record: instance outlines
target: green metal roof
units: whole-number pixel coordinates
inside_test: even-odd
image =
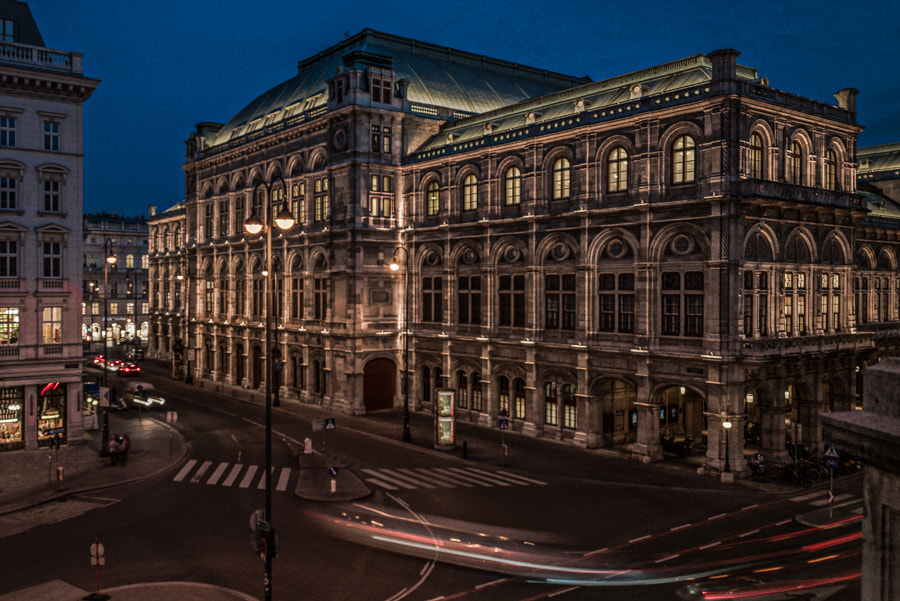
[[[305,114],[315,116],[325,109],[327,102],[327,81],[354,56],[366,56],[384,60],[394,70],[397,80],[408,80],[406,99],[411,103],[450,110],[459,115],[477,114],[587,83],[590,79],[573,77],[366,29],[360,33],[298,64],[298,74],[264,93],[251,102],[210,138],[207,147],[223,144]]]

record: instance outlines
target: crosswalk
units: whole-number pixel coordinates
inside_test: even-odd
[[[369,484],[388,491],[444,488],[455,488],[533,486],[546,486],[546,482],[500,469],[485,469],[474,467],[432,467],[428,468],[398,468],[364,469],[358,470],[358,475]],[[265,468],[258,465],[189,459],[173,478],[174,482],[242,489],[264,490],[266,486]],[[293,479],[299,478],[300,468],[277,467],[270,470],[274,492],[285,492]]]
[[[833,494],[833,500],[829,495],[829,491],[825,490],[820,490],[789,498],[789,501],[797,503],[806,503],[815,507],[826,507],[830,504],[832,508],[848,508],[849,513],[861,514],[863,510],[862,507],[862,499],[857,495],[846,493]],[[859,504],[859,507],[849,508],[855,504]]]

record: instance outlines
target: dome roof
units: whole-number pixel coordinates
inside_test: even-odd
[[[463,114],[477,114],[586,83],[590,79],[572,77],[374,31],[368,29],[298,64],[297,75],[257,97],[211,137],[208,146],[216,146],[308,112],[324,109],[327,103],[327,83],[345,63],[345,58],[355,54],[378,57],[390,63],[397,80],[407,80],[408,86],[405,99],[412,103],[449,109]]]

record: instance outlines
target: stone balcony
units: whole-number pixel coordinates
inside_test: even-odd
[[[67,52],[32,46],[7,42],[0,42],[0,64],[4,64],[76,75],[82,75],[82,63],[83,53]]]

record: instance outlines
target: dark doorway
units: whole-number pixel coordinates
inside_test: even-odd
[[[252,352],[252,380],[250,388],[253,389],[257,389],[260,387],[262,380],[262,373],[263,365],[261,348],[258,346],[254,346]]]
[[[393,408],[394,404],[394,398],[397,390],[396,383],[397,370],[393,361],[381,358],[373,360],[366,364],[364,371],[364,404],[367,412]]]

